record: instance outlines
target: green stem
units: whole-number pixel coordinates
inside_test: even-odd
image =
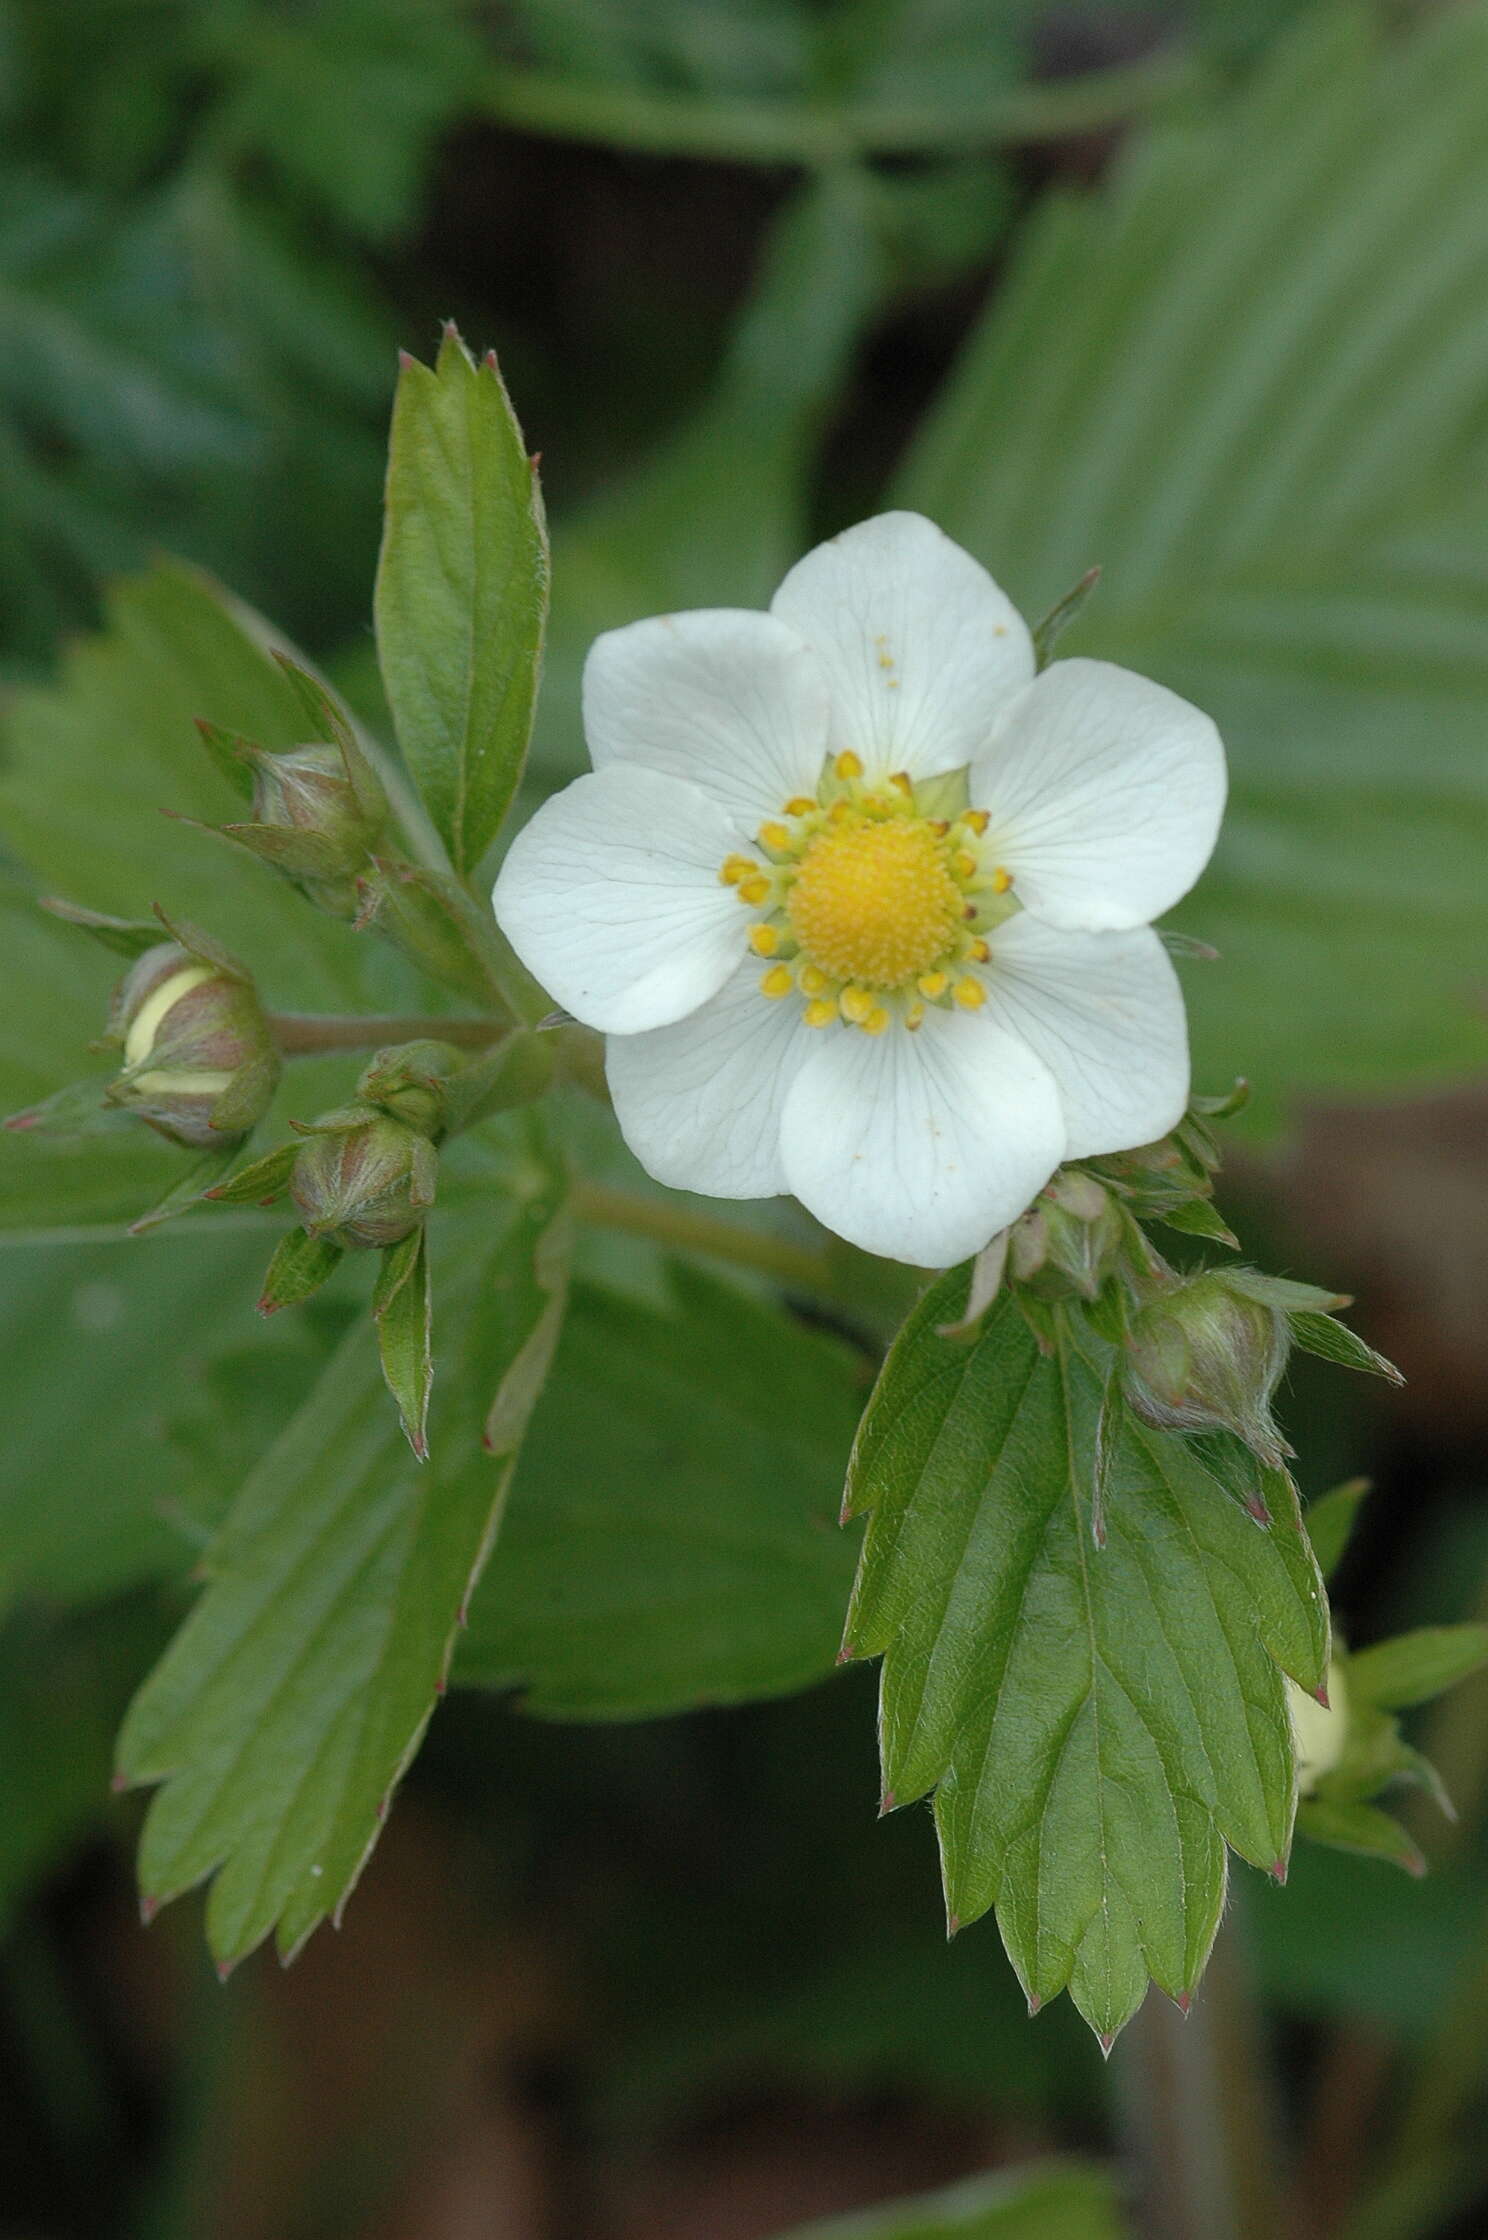
[[[830,1297],[840,1296],[840,1278],[827,1257],[770,1235],[746,1229],[667,1200],[649,1198],[581,1180],[574,1187],[572,1203],[577,1218],[596,1226],[619,1230],[677,1250],[704,1254],[773,1277],[788,1287]]]
[[[1066,80],[1024,85],[955,113],[936,105],[846,107],[690,96],[524,71],[495,72],[476,90],[475,105],[501,122],[528,133],[603,144],[664,156],[815,168],[887,154],[945,154],[1054,139],[1108,129],[1204,86],[1209,74],[1193,56],[1170,52]]]
[[[329,1015],[284,1013],[268,1015],[270,1030],[281,1053],[288,1057],[339,1051],[358,1051],[426,1039],[438,1040],[464,1048],[486,1048],[508,1030],[504,1022],[494,1019],[444,1018],[407,1015]]]

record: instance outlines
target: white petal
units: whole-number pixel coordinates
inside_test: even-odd
[[[989,1012],[1040,1056],[1058,1084],[1068,1138],[1066,1157],[1086,1157],[1152,1142],[1174,1127],[1186,1108],[1190,1077],[1186,1016],[1179,982],[1160,939],[1150,928],[1099,934],[1056,930],[1024,911],[993,933],[991,965],[985,975]]]
[[[902,769],[926,775],[963,767],[985,745],[1006,704],[1035,674],[1031,638],[1022,618],[982,566],[921,515],[896,511],[870,519],[816,548],[791,569],[772,601],[772,611],[809,643],[823,664],[832,699],[831,751],[854,750],[872,774]]]
[[[713,998],[684,1020],[646,1034],[609,1037],[605,1063],[617,1117],[627,1144],[652,1177],[676,1188],[724,1198],[752,1198],[785,1193],[789,1188],[780,1153],[780,1124],[785,1095],[796,1071],[823,1031],[806,1028],[797,998],[767,999],[759,991],[764,962],[750,955]]]
[[[827,1227],[868,1251],[922,1266],[947,1266],[979,1250],[994,1233],[1023,1212],[1064,1156],[1065,1140],[1058,1093],[1052,1074],[1026,1044],[980,1012],[948,1014],[932,1009],[917,1034],[896,1023],[880,1036],[828,1029],[806,1058],[786,1096],[781,1135],[785,1170],[794,1193]]]
[[[649,619],[602,635],[591,648],[584,670],[583,700],[586,735],[596,769],[621,759],[688,780],[709,793],[738,819],[744,835],[752,836],[763,818],[776,816],[792,796],[814,793],[827,746],[829,697],[821,667],[799,636],[769,615],[741,610],[704,610]]]
[[[1226,799],[1225,761],[1218,733],[1210,718],[1167,689],[1110,663],[1072,658],[1050,667],[1007,711],[997,735],[972,767],[971,797],[993,817],[989,842],[1014,878],[1025,907],[1056,925],[1094,931],[1144,925],[1171,907],[1195,882],[1212,852]]]
[[[519,956],[559,1004],[584,1023],[607,1032],[635,1033],[680,1019],[717,991],[744,949],[749,920],[734,891],[719,883],[719,866],[737,843],[735,824],[713,800],[693,787],[628,764],[582,777],[542,806],[512,844],[492,894],[497,919]]]

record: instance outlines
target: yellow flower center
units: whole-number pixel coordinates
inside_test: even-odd
[[[832,979],[884,990],[899,990],[939,963],[962,928],[965,895],[951,875],[947,837],[916,817],[881,821],[861,815],[818,833],[806,849],[785,905],[786,919],[804,957]]]
[[[760,857],[740,852],[726,856],[718,875],[756,919],[747,932],[750,950],[768,965],[758,982],[761,995],[772,1000],[800,999],[803,1024],[818,1030],[841,1024],[876,1037],[897,1022],[912,1033],[923,1025],[928,1006],[974,1012],[988,1000],[981,969],[992,962],[987,934],[1019,908],[1011,873],[996,861],[989,835],[990,813],[968,803],[965,770],[916,781],[905,770],[869,778],[858,755],[845,750],[825,761],[816,795],[795,795],[756,834]]]

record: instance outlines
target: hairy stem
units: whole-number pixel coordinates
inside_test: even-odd
[[[521,131],[663,155],[814,168],[886,154],[949,153],[1058,138],[1107,129],[1199,87],[1207,73],[1193,56],[1170,52],[1065,80],[1023,85],[949,115],[941,105],[852,106],[695,97],[505,69],[484,80],[476,97],[486,113]]]
[[[495,1019],[447,1018],[410,1015],[332,1015],[281,1013],[268,1015],[268,1025],[279,1050],[285,1056],[371,1049],[432,1038],[463,1048],[486,1048],[508,1030],[505,1022]]]
[[[663,1199],[654,1199],[580,1180],[574,1187],[572,1206],[577,1218],[596,1226],[620,1230],[678,1250],[697,1252],[772,1276],[789,1287],[831,1297],[840,1295],[841,1279],[827,1256]]]

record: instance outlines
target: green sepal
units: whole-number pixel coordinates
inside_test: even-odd
[[[109,1103],[108,1094],[114,1078],[101,1076],[66,1085],[38,1104],[7,1116],[2,1125],[9,1131],[70,1139],[134,1129],[132,1118]]]
[[[265,1206],[273,1202],[287,1190],[297,1154],[297,1146],[292,1143],[279,1146],[242,1167],[204,1194],[211,1202],[234,1206],[244,1205]]]
[[[192,956],[226,978],[241,984],[252,985],[252,975],[242,963],[204,930],[191,922],[171,915],[160,905],[155,904],[154,914],[171,939]]]
[[[272,658],[306,713],[311,739],[336,745],[340,750],[346,774],[363,815],[374,822],[387,815],[387,792],[361,744],[354,721],[328,685],[282,647],[270,647]]]
[[[917,811],[926,817],[954,821],[971,806],[969,764],[950,771],[915,780],[914,792]]]
[[[303,1227],[296,1227],[282,1238],[270,1262],[257,1310],[265,1316],[309,1298],[328,1280],[343,1256],[342,1248],[326,1237],[310,1237]]]
[[[342,873],[341,851],[324,835],[313,831],[259,823],[231,823],[220,826],[199,825],[199,829],[212,832],[291,877],[330,882]]]
[[[1165,1225],[1182,1233],[1215,1242],[1229,1249],[1239,1250],[1239,1240],[1229,1228],[1209,1199],[1197,1198],[1164,1211],[1159,1217]]]
[[[1488,1626],[1468,1624],[1415,1629],[1352,1655],[1349,1665],[1349,1683],[1352,1694],[1365,1704],[1392,1710],[1418,1705],[1450,1689],[1488,1662]]]
[[[42,897],[39,903],[40,908],[54,918],[88,933],[109,949],[132,959],[159,944],[161,937],[160,926],[157,920],[128,920],[92,911],[58,897]]]
[[[1377,1807],[1364,1801],[1337,1802],[1317,1797],[1300,1803],[1297,1814],[1297,1833],[1319,1844],[1387,1861],[1418,1878],[1426,1872],[1426,1860],[1404,1827]]]
[[[212,1106],[209,1125],[227,1135],[242,1135],[257,1125],[271,1100],[278,1082],[280,1066],[277,1052],[270,1047],[236,1069],[231,1080]]]
[[[244,799],[252,799],[253,787],[250,760],[252,753],[263,751],[244,735],[202,717],[196,717],[195,726],[214,765],[229,785]],[[202,829],[216,829],[203,824]]]
[[[1302,1350],[1346,1368],[1378,1376],[1398,1387],[1406,1381],[1401,1371],[1385,1357],[1372,1348],[1352,1330],[1327,1313],[1311,1309],[1290,1311],[1288,1318],[1294,1343]]]
[[[1236,1077],[1229,1090],[1215,1095],[1193,1094],[1189,1101],[1189,1112],[1202,1119],[1225,1119],[1235,1116],[1248,1104],[1251,1092],[1249,1082],[1243,1077]]]
[[[218,1150],[209,1150],[193,1161],[156,1203],[129,1224],[129,1234],[138,1236],[190,1211],[203,1202],[212,1179],[223,1172],[238,1155],[239,1146],[235,1142]]]
[[[421,1228],[383,1252],[372,1299],[383,1375],[411,1448],[420,1461],[428,1460],[427,1421],[433,1377],[432,1336],[432,1300],[426,1230]]]
[[[1098,564],[1089,568],[1079,579],[1045,614],[1033,627],[1031,634],[1037,672],[1044,670],[1052,659],[1054,648],[1060,636],[1075,621],[1099,582],[1102,570]]]
[[[1190,934],[1172,928],[1158,928],[1158,934],[1164,948],[1171,957],[1188,961],[1217,962],[1221,953],[1214,946]]]
[[[1309,1503],[1304,1514],[1304,1523],[1324,1580],[1331,1580],[1347,1548],[1363,1501],[1371,1489],[1371,1480],[1356,1478],[1343,1483]]]
[[[1324,1312],[1352,1304],[1347,1296],[1326,1291],[1320,1287],[1270,1275],[1245,1265],[1225,1270],[1226,1288],[1289,1317],[1299,1312],[1318,1311]]]

